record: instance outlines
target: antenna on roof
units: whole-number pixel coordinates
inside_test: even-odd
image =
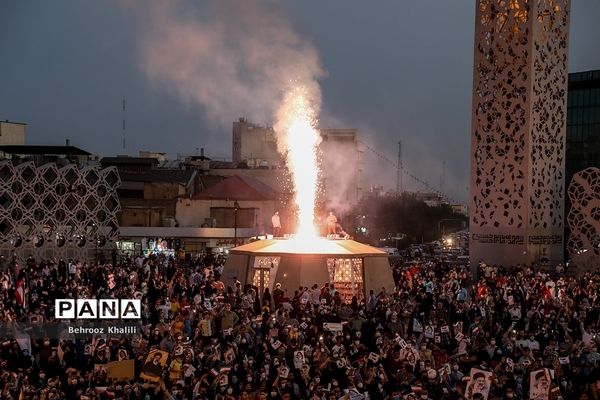
[[[126,102],[125,98],[123,98],[122,103],[122,111],[123,115],[122,124],[122,146],[124,154],[126,154]]]

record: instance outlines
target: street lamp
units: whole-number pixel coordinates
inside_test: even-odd
[[[442,224],[446,222],[457,221],[462,221],[461,219],[457,219],[452,218],[448,219],[442,219],[438,221],[438,232],[440,232],[442,237],[445,235],[445,227],[446,226]],[[444,229],[444,230],[442,230],[442,226]]]
[[[234,201],[234,247],[237,247],[237,214],[240,207],[238,201]]]

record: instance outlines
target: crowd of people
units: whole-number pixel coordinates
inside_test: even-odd
[[[0,274],[0,315],[3,337],[0,344],[0,398],[5,399],[245,399],[424,399],[600,399],[600,362],[598,328],[600,316],[600,274],[571,277],[562,270],[541,273],[534,268],[503,269],[482,264],[475,279],[466,267],[438,265],[434,262],[394,265],[395,290],[375,289],[366,295],[345,299],[330,283],[322,282],[286,291],[279,284],[261,294],[255,286],[220,280],[224,260],[212,256],[182,264],[174,259],[135,257],[116,263],[77,262],[72,260],[4,262]],[[36,328],[54,322],[54,299],[72,298],[141,298],[142,314],[138,332],[130,335],[90,335],[82,337],[36,335]]]

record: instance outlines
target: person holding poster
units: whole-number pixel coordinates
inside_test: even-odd
[[[492,372],[490,372],[475,368],[472,368],[470,374],[470,379],[467,385],[466,390],[466,395],[465,397],[469,400],[473,400],[478,399],[487,400],[488,398],[491,382]]]
[[[144,364],[141,369],[140,377],[147,380],[154,382],[160,381],[162,376],[163,370],[167,362],[168,353],[160,350],[156,350],[149,353]]]
[[[537,370],[530,373],[530,400],[549,400],[549,393],[551,378],[549,371],[547,368],[541,370]]]

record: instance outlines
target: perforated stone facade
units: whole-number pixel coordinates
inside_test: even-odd
[[[596,268],[600,265],[600,168],[588,168],[575,174],[569,185],[568,193],[571,203],[571,207],[567,219],[571,233],[567,246],[570,258],[580,267],[592,266]]]
[[[88,257],[96,251],[113,246],[118,234],[117,214],[120,210],[120,205],[116,190],[121,183],[116,167],[105,168],[91,167],[79,168],[75,163],[60,167],[53,163],[37,166],[32,161],[16,165],[8,160],[0,160],[0,253],[7,257],[15,256],[22,258],[32,255],[36,257],[73,258]]]
[[[565,155],[568,33],[570,0],[478,0],[476,18],[471,158],[470,245],[471,263],[482,261],[506,265],[532,262],[540,259],[563,260],[564,171]]]

